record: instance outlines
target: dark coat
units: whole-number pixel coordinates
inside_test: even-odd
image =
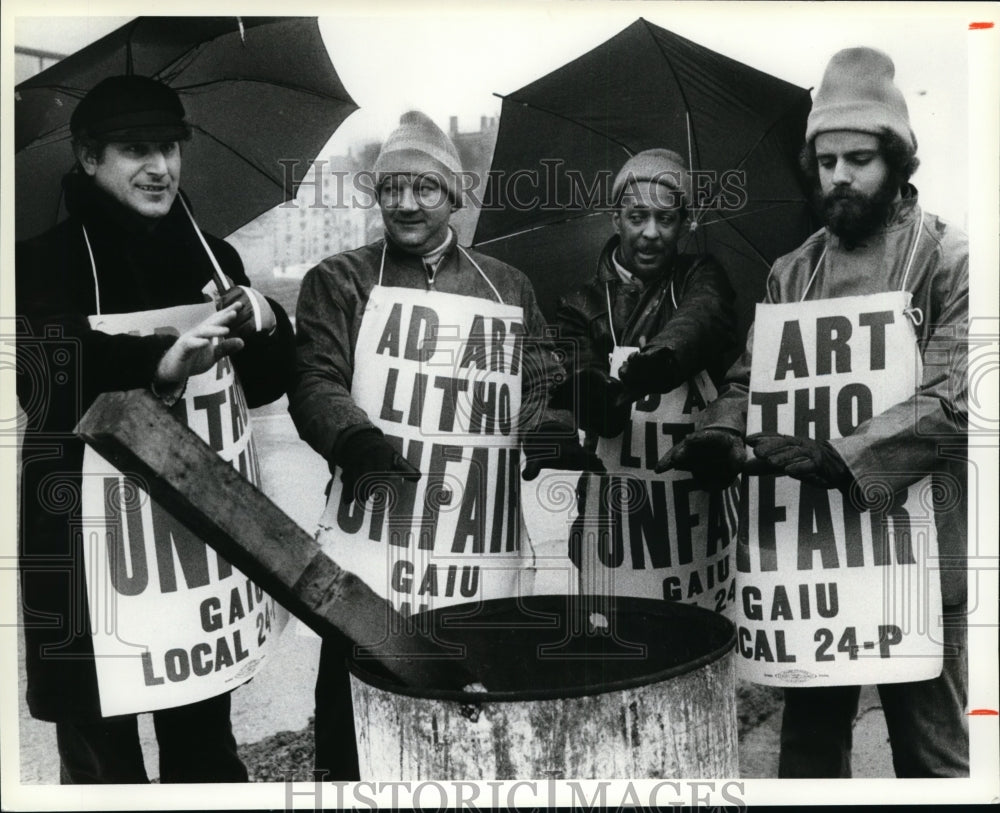
[[[112,335],[90,329],[86,317],[96,313],[95,281],[81,224],[85,225],[96,266],[102,313],[125,313],[207,301],[202,289],[212,277],[212,266],[179,202],[155,224],[138,217],[74,173],[65,182],[69,218],[40,236],[16,245],[17,378],[18,399],[26,415],[20,499],[20,562],[28,679],[27,703],[33,716],[45,720],[86,719],[100,716],[85,589],[80,493],[83,444],[73,434],[74,427],[94,399],[103,392],[147,387],[173,337]],[[294,337],[290,321],[278,304],[271,302],[278,324],[272,337],[253,337],[233,360],[251,408],[275,400],[288,390],[294,364]],[[221,239],[205,235],[223,271],[235,284],[250,284],[237,252]]]
[[[336,462],[337,447],[353,433],[371,425],[367,414],[352,401],[351,390],[354,369],[356,344],[369,295],[378,282],[383,246],[387,248],[382,285],[390,287],[429,289],[430,283],[420,259],[380,240],[361,248],[328,257],[307,273],[300,288],[296,319],[298,350],[297,387],[289,396],[290,412],[301,438],[329,461]],[[544,329],[544,321],[529,280],[517,269],[473,250],[460,251],[454,238],[436,270],[433,287],[440,292],[495,300],[494,286],[505,304],[523,307],[525,336],[522,372],[522,396],[519,420],[522,434],[541,424],[553,422],[567,424],[573,420],[569,412],[548,408],[547,403],[553,379],[560,372]],[[485,281],[468,258],[472,257],[491,282]]]
[[[736,349],[734,294],[723,270],[711,256],[677,255],[671,269],[658,280],[641,288],[624,283],[613,266],[612,255],[619,244],[619,238],[614,235],[604,247],[598,261],[597,273],[590,282],[561,299],[555,315],[561,338],[572,343],[573,359],[567,359],[568,372],[576,372],[592,366],[609,373],[608,357],[615,345],[608,317],[608,297],[610,293],[614,335],[621,346],[637,346],[641,335],[649,348],[669,348],[673,354],[678,375],[686,379],[705,369],[715,380],[720,380]]]

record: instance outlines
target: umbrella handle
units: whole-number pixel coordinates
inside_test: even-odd
[[[200,228],[197,224],[190,209],[187,204],[182,194],[178,194],[178,198],[188,216],[194,230],[206,252],[213,266],[215,274],[215,280],[218,287],[223,292],[232,287],[222,270],[214,254],[208,244]]]

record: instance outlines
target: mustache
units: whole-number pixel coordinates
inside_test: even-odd
[[[854,189],[846,188],[836,188],[822,196],[823,202],[840,201],[866,201],[871,199],[871,197]]]

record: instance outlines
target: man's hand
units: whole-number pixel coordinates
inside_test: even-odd
[[[726,488],[742,470],[746,457],[743,440],[736,431],[723,429],[707,429],[693,432],[672,448],[655,466],[656,474],[674,469],[690,471],[696,488],[709,491],[716,491]]]
[[[350,505],[355,499],[364,504],[381,489],[395,494],[405,481],[414,483],[420,480],[422,473],[407,461],[385,438],[380,430],[372,427],[357,432],[349,437],[338,451],[336,463],[330,462],[331,473],[335,465],[341,466],[345,501]]]
[[[190,376],[202,373],[210,369],[221,358],[243,349],[244,343],[240,338],[226,338],[230,333],[230,325],[236,318],[241,306],[237,304],[218,311],[180,336],[161,358],[157,368],[153,383],[161,390],[169,388],[180,388]],[[217,344],[212,341],[219,338]]]
[[[217,310],[221,310],[238,302],[241,305],[238,318],[230,325],[231,334],[242,338],[247,338],[257,333],[270,334],[276,326],[276,317],[270,305],[264,296],[258,292],[246,286],[233,286],[225,292],[217,302]]]
[[[606,469],[596,454],[587,450],[580,444],[575,429],[561,424],[550,422],[540,426],[523,440],[522,447],[527,462],[521,476],[526,481],[534,480],[543,468],[579,471],[591,471],[604,473]]]
[[[752,448],[756,456],[787,475],[820,488],[845,490],[851,487],[853,477],[845,462],[829,443],[808,438],[801,438],[773,433],[757,433],[747,437],[746,441]]]
[[[568,380],[553,392],[551,404],[554,408],[574,411],[579,426],[586,432],[592,432],[604,437],[615,437],[623,432],[630,419],[632,400],[621,383],[599,368],[588,367],[570,376]]]
[[[675,357],[672,350],[668,348],[643,348],[642,350],[634,352],[625,360],[618,371],[618,375],[625,388],[638,396],[644,396],[653,393],[668,393],[681,383],[677,378]]]

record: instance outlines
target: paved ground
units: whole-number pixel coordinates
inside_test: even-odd
[[[233,699],[233,724],[237,741],[242,745],[256,744],[280,732],[300,732],[304,747],[309,745],[305,728],[312,713],[319,640],[310,633],[303,635],[293,620],[285,634],[280,652],[251,683],[235,691]],[[325,463],[298,439],[281,403],[254,414],[254,430],[259,445],[266,489],[273,500],[304,528],[313,527],[322,509],[322,490],[328,476]],[[764,692],[743,687],[740,694],[743,713],[752,721],[740,741],[740,767],[744,778],[776,777],[780,704]],[[861,709],[855,725],[854,774],[858,777],[893,777],[884,721],[875,691],[867,687],[862,694]],[[29,718],[21,690],[20,727],[21,780],[25,783],[53,784],[58,782],[54,726]],[[140,716],[140,729],[151,777],[157,776],[154,740],[150,715]],[[22,687],[23,683],[23,652],[19,646]]]

